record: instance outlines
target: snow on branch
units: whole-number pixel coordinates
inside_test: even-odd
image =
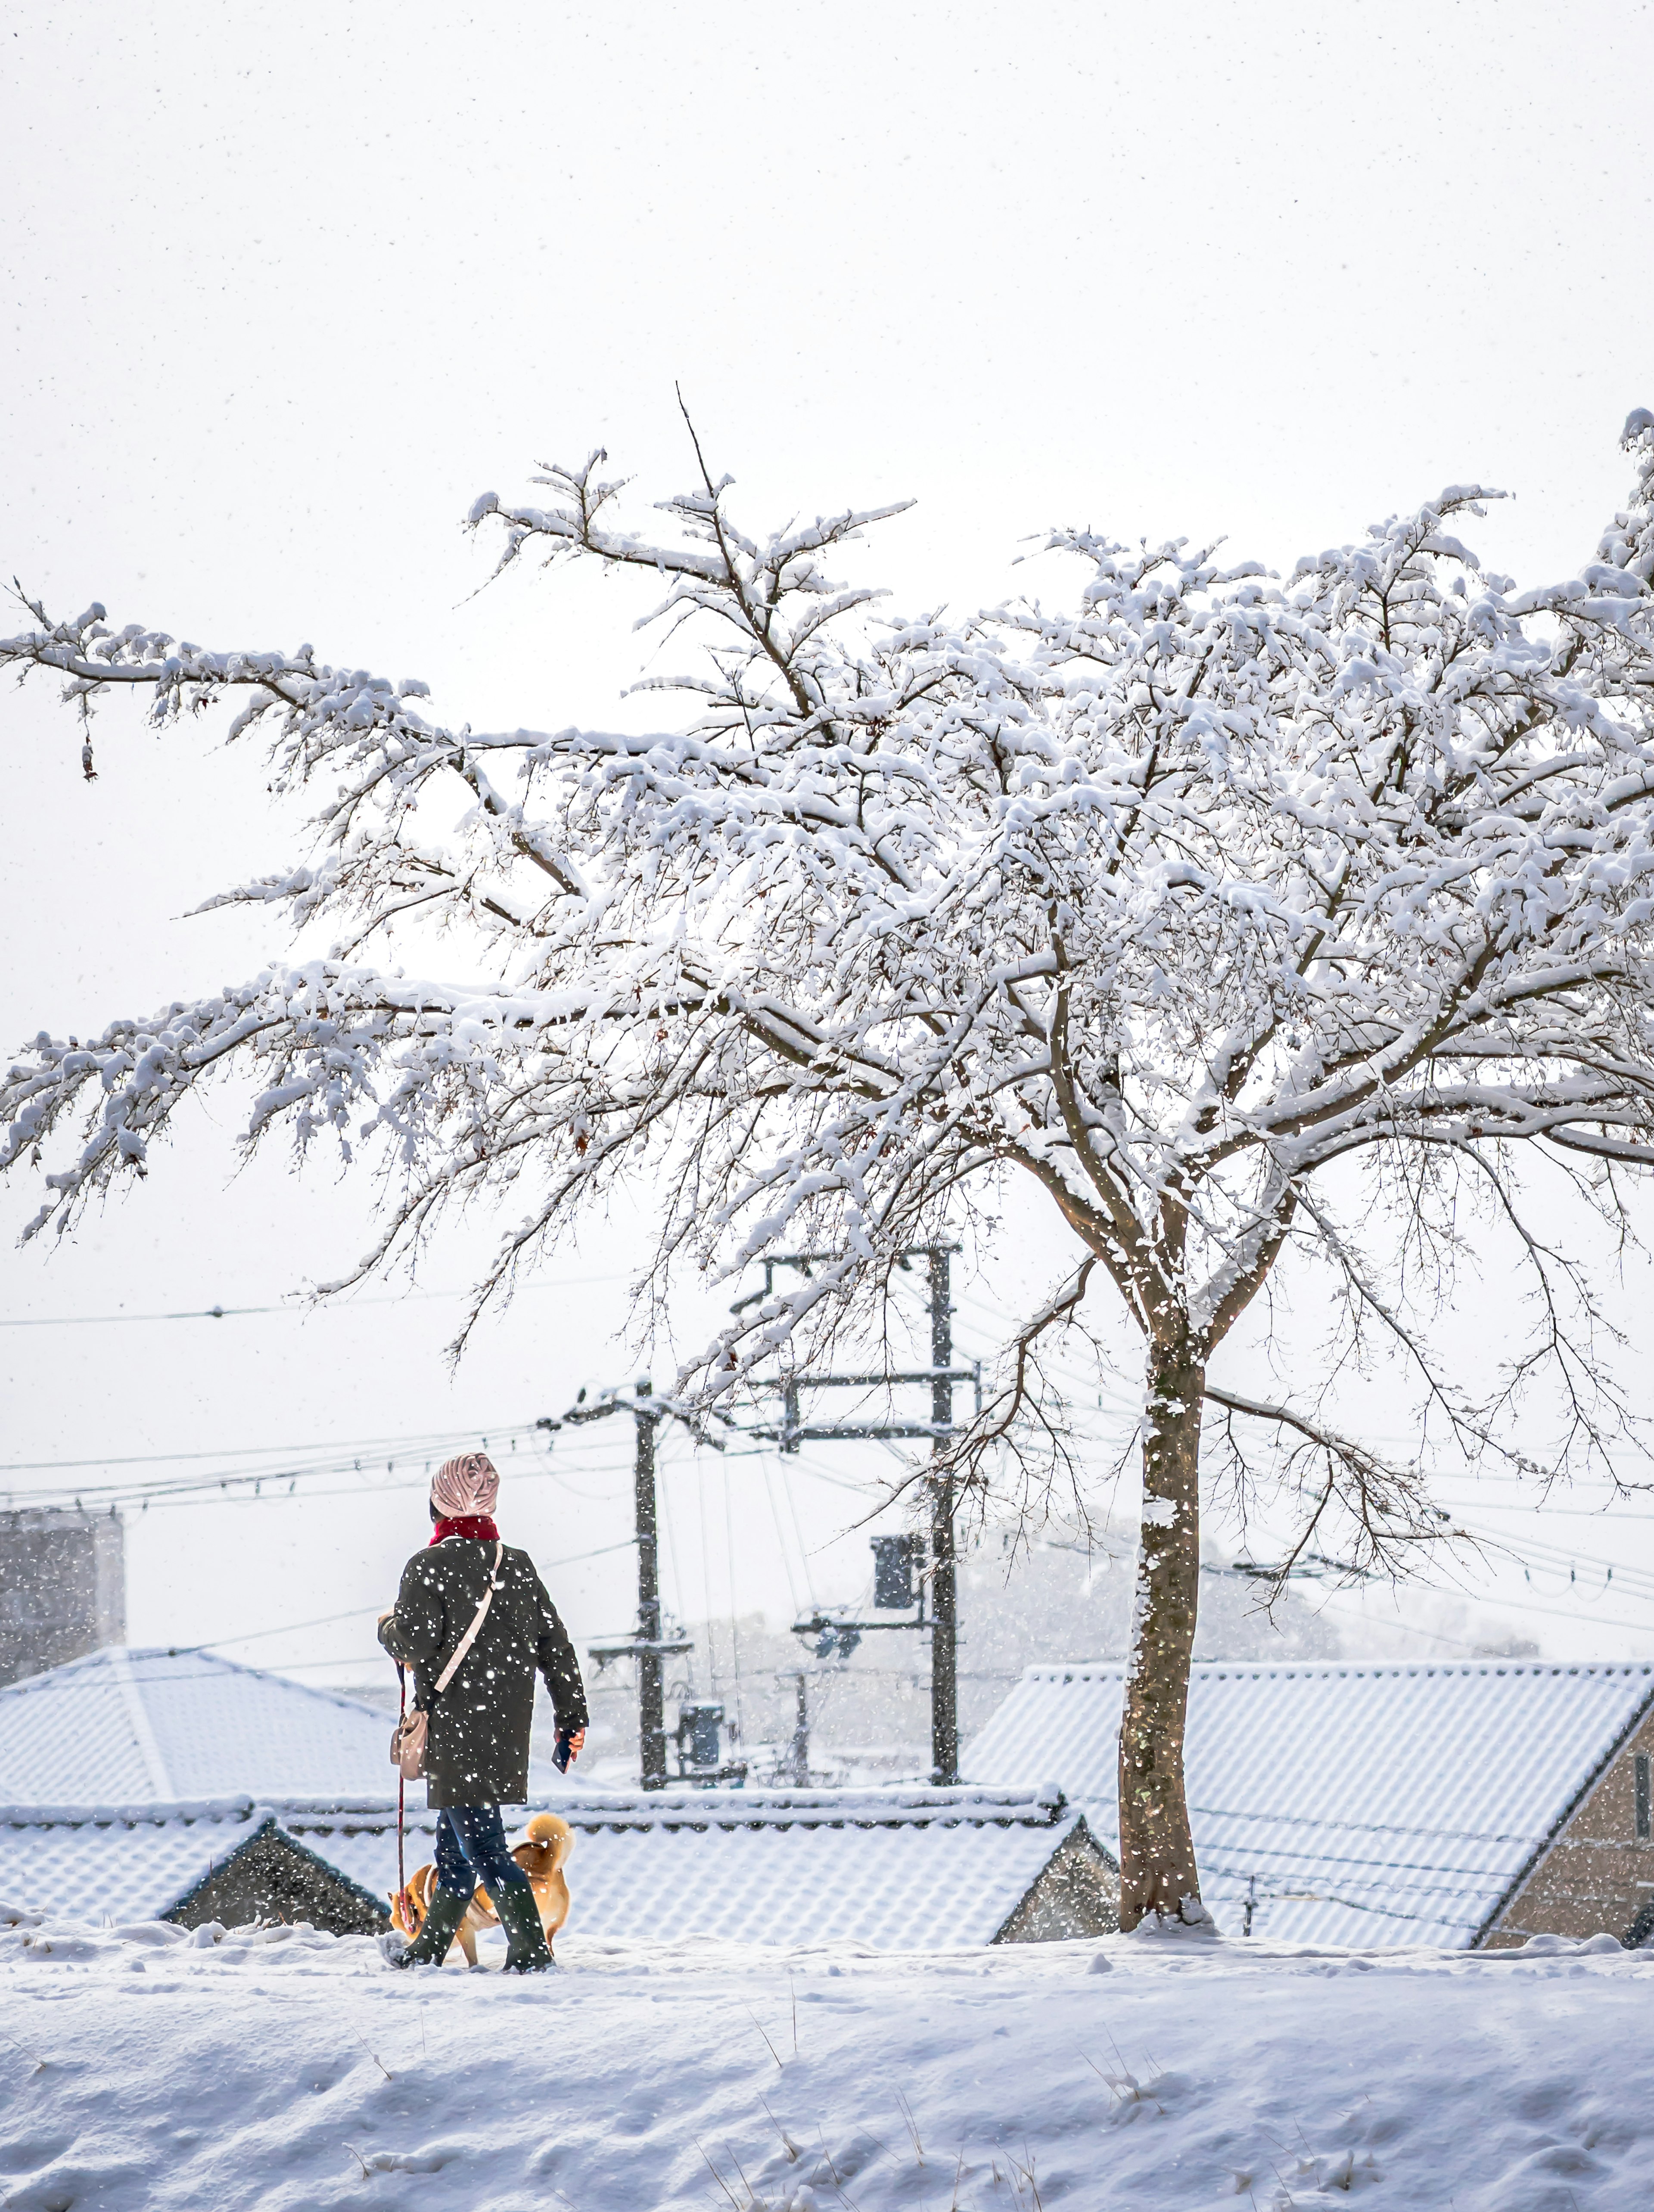
[[[384,1176],[385,1228],[365,1267],[426,1234],[453,1198],[487,1189],[514,1208],[483,1299],[623,1176],[660,1193],[655,1301],[683,1267],[703,1279],[801,1243],[840,1255],[802,1287],[745,1313],[679,1381],[708,1398],[733,1390],[804,1328],[830,1328],[885,1284],[901,1251],[966,1223],[1008,1175],[1037,1183],[1078,1240],[1081,1289],[1102,1270],[1146,1336],[1176,1331],[1203,1365],[1283,1260],[1323,1257],[1359,1307],[1315,1191],[1335,1168],[1408,1194],[1374,1222],[1450,1220],[1453,1170],[1511,1182],[1523,1152],[1572,1163],[1603,1207],[1654,1158],[1654,417],[1639,412],[1626,428],[1638,483],[1576,578],[1525,594],[1482,569],[1456,533],[1493,494],[1465,485],[1276,575],[1181,543],[1128,548],[1089,532],[1054,532],[1042,556],[1079,569],[1067,607],[1029,598],[965,617],[885,612],[873,586],[831,573],[901,506],[851,507],[763,534],[738,519],[729,481],[705,469],[646,534],[624,526],[603,452],[539,476],[542,506],[479,498],[468,520],[511,566],[528,550],[655,578],[660,595],[638,618],[687,623],[704,645],[672,727],[638,734],[548,726],[483,733],[432,718],[424,686],[282,650],[208,649],[90,608],[0,641],[0,666],[57,681],[84,719],[121,690],[143,696],[155,725],[228,704],[230,737],[268,744],[276,788],[318,792],[313,848],[222,898],[281,908],[325,951],[84,1042],[40,1036],[0,1087],[6,1165],[45,1173],[38,1228],[144,1166],[179,1100],[212,1079],[247,1089],[249,1144],[278,1130],[372,1152]],[[1040,1339],[1068,1312],[1062,1301],[1017,1331],[977,1443],[996,1450],[1029,1431]],[[417,983],[364,963],[370,940],[428,923],[447,932],[472,982]],[[1320,1438],[1343,1504],[1365,1527],[1397,1480]],[[433,787],[470,799],[450,843],[422,836],[417,810]],[[1397,1183],[1396,1163],[1428,1156],[1445,1171]]]

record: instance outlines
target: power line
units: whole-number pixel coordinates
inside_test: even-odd
[[[120,1492],[114,1503],[125,1504],[137,1504],[146,1512],[152,1503],[161,1510],[186,1510],[204,1504],[245,1505],[316,1501],[340,1498],[374,1498],[425,1490],[427,1477],[423,1473],[407,1480],[360,1482],[329,1490],[305,1490],[301,1501],[294,1495],[293,1484],[305,1476],[292,1477],[287,1492],[277,1488],[261,1494],[256,1485],[283,1480],[283,1476],[232,1476],[220,1485],[210,1482],[175,1491]],[[586,1503],[608,1503],[614,1493],[609,1491],[585,1491],[568,1482],[557,1468],[538,1465],[518,1468],[512,1474],[514,1483],[545,1481]],[[342,1468],[308,1469],[308,1476],[347,1471]],[[247,1484],[255,1484],[253,1495],[244,1494]],[[228,1486],[240,1486],[240,1494]]]
[[[362,1307],[454,1299],[473,1295],[470,1290],[453,1289],[348,1297],[337,1294],[330,1300],[321,1293],[295,1294],[285,1303],[228,1309],[218,1304],[205,1309],[141,1314],[119,1313],[82,1316],[0,1317],[0,1327],[24,1327],[103,1325],[128,1322],[159,1322],[317,1312],[347,1312]],[[529,1292],[581,1288],[629,1279],[623,1273],[550,1282],[532,1281],[513,1288],[512,1297]]]
[[[222,1469],[154,1481],[130,1480],[103,1484],[13,1486],[3,1493],[13,1508],[33,1508],[70,1497],[88,1509],[189,1510],[204,1504],[240,1504],[285,1503],[303,1483],[302,1499],[312,1502],[345,1497],[386,1497],[421,1488],[437,1451],[480,1436],[484,1446],[533,1442],[538,1427],[494,1425],[485,1434],[476,1429],[360,1440],[362,1457],[374,1447],[391,1453],[383,1474],[339,1451],[298,1463],[292,1459],[255,1468]],[[610,1472],[613,1457],[597,1443],[577,1438],[559,1443],[556,1461],[537,1452],[528,1455],[531,1464],[506,1459],[503,1469],[517,1481],[548,1481],[571,1497],[587,1503],[608,1503],[613,1493],[607,1486],[593,1490],[569,1479],[573,1474]],[[837,1476],[806,1460],[799,1472],[867,1498],[867,1485]],[[398,1460],[417,1462],[423,1455],[426,1470],[404,1480],[387,1480]],[[323,1490],[311,1486],[330,1474],[356,1474],[360,1480]],[[94,1465],[152,1464],[168,1455],[156,1455]],[[230,1448],[244,1454],[280,1448]],[[787,1497],[796,1524],[796,1508],[788,1486]],[[772,1457],[768,1450],[733,1456]],[[799,1530],[800,1553],[807,1551]]]
[[[1329,1904],[1346,1909],[1426,1925],[1473,1930],[1483,1925],[1486,1916],[1470,1921],[1443,1914],[1410,1912],[1396,1906],[1310,1890],[1273,1889],[1263,1892],[1262,1899],[1270,1902],[1302,1901]],[[1207,1872],[1239,1883],[1255,1881],[1253,1875],[1204,1862]],[[1472,1891],[1438,1893],[1451,1896],[1475,1897],[1487,1893]],[[1232,1903],[1244,1900],[1232,1898],[1225,1901]],[[1403,1890],[1402,1895],[1414,1894],[1410,1890]]]
[[[413,1432],[356,1438],[333,1439],[331,1443],[231,1447],[215,1449],[73,1460],[0,1463],[0,1474],[155,1464],[173,1464],[209,1459],[218,1460],[259,1455],[279,1456],[328,1449],[335,1451],[403,1446],[432,1445],[480,1433],[480,1427],[432,1432]],[[504,1436],[532,1431],[531,1424],[490,1425],[492,1434]]]
[[[1566,1620],[1580,1626],[1623,1628],[1638,1633],[1654,1633],[1654,1618],[1635,1622],[1619,1616],[1603,1616],[1597,1613],[1532,1604],[1526,1597],[1503,1599],[1467,1591],[1462,1593],[1466,1601],[1521,1614],[1536,1613]]]
[[[1328,1852],[1314,1848],[1268,1847],[1231,1838],[1216,1846],[1219,1850],[1257,1858],[1283,1859],[1298,1862],[1305,1868],[1329,1865],[1365,1869],[1377,1874],[1408,1874],[1424,1871],[1449,1873],[1479,1879],[1501,1879],[1505,1871],[1499,1869],[1458,1866],[1426,1862],[1396,1861]],[[1388,1883],[1354,1881],[1352,1887],[1380,1888],[1391,1886]],[[1432,1885],[1402,1885],[1412,1890],[1433,1888]]]
[[[116,1507],[188,1508],[204,1504],[242,1504],[283,1502],[295,1495],[298,1484],[331,1474],[355,1473],[362,1479],[338,1490],[304,1490],[306,1501],[342,1496],[378,1497],[423,1487],[440,1443],[425,1454],[425,1470],[410,1479],[388,1480],[356,1461],[326,1460],[296,1467],[290,1463],[260,1469],[207,1474],[167,1482],[9,1489],[4,1493],[12,1509],[40,1510],[48,1502],[73,1496],[77,1504]],[[606,1501],[608,1490],[588,1491],[567,1479],[568,1458],[552,1466],[540,1454],[525,1455],[534,1463],[515,1464],[508,1457],[505,1469],[517,1481],[549,1481],[572,1497],[588,1503]],[[602,1469],[605,1462],[576,1459],[571,1472]],[[403,1452],[404,1460],[418,1461],[421,1452]],[[492,1435],[511,1434],[496,1429]]]
[[[1491,1534],[1487,1540],[1498,1546],[1505,1556],[1525,1566],[1532,1566],[1542,1572],[1559,1572],[1564,1564],[1572,1571],[1578,1565],[1603,1569],[1611,1582],[1617,1572],[1627,1588],[1639,1583],[1646,1586],[1649,1594],[1654,1594],[1654,1574],[1621,1561],[1614,1561],[1547,1544],[1535,1538],[1523,1538],[1523,1551]]]
[[[268,1627],[261,1631],[234,1634],[192,1646],[136,1647],[139,1656],[149,1648],[169,1659],[206,1654],[217,1656],[247,1642],[301,1633],[318,1627],[381,1613],[387,1609],[375,1603],[331,1615]],[[632,1547],[636,1539],[630,1535],[621,1540],[557,1559],[535,1563],[543,1574]],[[289,1662],[268,1671],[289,1674],[296,1669],[361,1663],[356,1657]],[[72,1690],[89,1690],[100,1686],[90,1681],[54,1684],[52,1692],[54,1697]],[[165,1674],[147,1673],[143,1679],[145,1683],[197,1679],[187,1674]],[[20,1690],[42,1680],[43,1677],[28,1677],[22,1682],[7,1686]],[[228,1658],[224,1663],[237,1667],[244,1662]]]
[[[794,1618],[798,1617],[800,1607],[774,1489],[774,1469],[767,1456],[763,1468],[765,1492],[775,1531],[778,1547]]]
[[[1543,1840],[1543,1837],[1513,1833],[1463,1831],[1427,1826],[1334,1820],[1303,1814],[1282,1814],[1214,1808],[1190,1803],[1189,1811],[1209,1818],[1250,1820],[1295,1826],[1338,1830],[1353,1833],[1396,1835],[1402,1837],[1429,1836],[1451,1840],[1481,1841],[1503,1844],[1531,1844]]]
[[[1634,1513],[1619,1507],[1618,1501],[1626,1493],[1624,1486],[1608,1485],[1610,1493],[1600,1505],[1572,1505],[1546,1498],[1530,1503],[1478,1498],[1459,1510],[1490,1513],[1532,1515],[1542,1511],[1548,1519],[1587,1518],[1602,1523],[1612,1511],[1615,1522],[1654,1522],[1654,1513]],[[1491,1474],[1475,1478],[1479,1486],[1496,1481],[1517,1480],[1520,1477]],[[1578,1487],[1592,1480],[1608,1484],[1609,1479],[1581,1477],[1570,1488]],[[1647,1494],[1644,1486],[1636,1486],[1637,1494]],[[1469,1479],[1455,1476],[1447,1479],[1456,1481]]]
[[[1382,1625],[1402,1633],[1416,1636],[1486,1658],[1491,1657],[1486,1643],[1456,1638],[1398,1619]],[[1320,1610],[1325,1610],[1336,1604],[1341,1597],[1355,1595],[1353,1592],[1323,1594]]]
[[[341,1613],[230,1637],[189,1647],[167,1647],[167,1656],[194,1656],[200,1653],[218,1651],[225,1646],[287,1634],[295,1634],[322,1626],[334,1625],[340,1621],[358,1619],[370,1613],[377,1613],[384,1609],[377,1606],[358,1607]]]
[[[60,1670],[53,1668],[0,1687],[0,1713],[4,1713],[6,1699],[46,1693],[55,1699],[94,1693],[106,1697],[108,1685],[95,1679],[68,1681],[50,1681],[50,1676]],[[223,1660],[224,1664],[243,1668],[243,1671],[260,1674],[286,1674],[321,1667],[362,1664],[360,1656],[348,1656],[343,1658],[292,1662],[279,1668],[257,1668],[233,1660]],[[180,1681],[201,1681],[199,1674],[186,1669],[167,1674],[150,1670],[142,1678],[144,1686]],[[175,1656],[194,1656],[201,1647],[179,1648]],[[163,1647],[167,1656],[174,1656],[171,1647]],[[386,1656],[382,1650],[374,1656],[381,1660]],[[136,1647],[141,1654],[144,1647]]]
[[[167,1647],[167,1656],[191,1656],[201,1652],[216,1652],[251,1641],[299,1632],[319,1626],[382,1613],[386,1608],[375,1605],[355,1608],[335,1615],[226,1637],[192,1647]],[[578,1554],[536,1564],[540,1572],[553,1572],[568,1566],[631,1547],[636,1540],[634,1535]]]

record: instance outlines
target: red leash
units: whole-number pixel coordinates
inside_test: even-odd
[[[398,1899],[402,1905],[404,1917],[411,1924],[413,1917],[407,1896],[404,1856],[405,1796],[405,1778],[398,1765]],[[399,1686],[399,1721],[406,1717],[405,1670],[401,1662],[397,1662]]]

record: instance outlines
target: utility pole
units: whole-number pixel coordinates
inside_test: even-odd
[[[957,1565],[954,1523],[955,1487],[952,1474],[946,1470],[929,1478],[931,1512],[930,1543],[932,1597],[932,1720],[933,1782],[939,1786],[957,1784],[958,1753],[957,1672]],[[928,1250],[932,1382],[933,1459],[945,1455],[952,1436],[952,1363],[950,1253],[946,1246],[933,1244]]]
[[[664,1721],[664,1658],[692,1649],[689,1638],[665,1638],[659,1581],[655,1435],[658,1424],[678,1411],[673,1406],[655,1403],[649,1378],[640,1378],[629,1401],[617,1392],[605,1392],[595,1405],[585,1404],[585,1392],[563,1419],[573,1424],[597,1419],[617,1412],[630,1412],[635,1420],[635,1523],[637,1553],[638,1595],[636,1627],[629,1637],[602,1640],[587,1648],[600,1667],[616,1657],[630,1656],[636,1664],[639,1712],[640,1777],[644,1790],[657,1790],[666,1786],[666,1739]]]
[[[666,1735],[664,1723],[664,1669],[660,1650],[661,1617],[659,1584],[657,1501],[655,1479],[655,1413],[643,1409],[642,1401],[652,1395],[652,1383],[646,1378],[637,1383],[638,1407],[635,1413],[635,1510],[638,1560],[638,1646],[637,1655],[641,1779],[645,1790],[663,1788],[666,1781]]]
[[[922,1255],[927,1261],[931,1358],[927,1367],[915,1371],[836,1375],[789,1375],[773,1385],[782,1401],[779,1426],[751,1425],[743,1432],[774,1442],[783,1453],[796,1452],[804,1441],[930,1439],[933,1462],[943,1459],[953,1438],[953,1385],[974,1382],[981,1412],[981,1365],[955,1369],[952,1361],[950,1246],[937,1243],[902,1254],[901,1266]],[[956,1485],[951,1474],[939,1471],[926,1478],[929,1507],[927,1576],[932,1603],[927,1618],[922,1586],[915,1618],[851,1620],[818,1612],[794,1624],[794,1633],[823,1638],[817,1649],[824,1656],[830,1646],[847,1657],[867,1631],[897,1629],[929,1632],[932,1647],[932,1780],[949,1786],[958,1782],[958,1743],[957,1674],[958,1606],[955,1531]],[[929,1383],[932,1397],[928,1419],[871,1422],[805,1422],[800,1395],[807,1389]],[[791,1266],[808,1274],[811,1266],[831,1255],[805,1253],[764,1260],[764,1289],[736,1302],[733,1312],[772,1294],[775,1268]],[[875,1608],[897,1609],[898,1600],[876,1595]]]
[[[795,1686],[795,1723],[787,1753],[787,1766],[788,1779],[796,1787],[806,1787],[809,1780],[809,1718],[807,1696],[808,1674],[801,1668],[790,1675],[784,1674],[777,1679],[784,1682],[790,1679]]]

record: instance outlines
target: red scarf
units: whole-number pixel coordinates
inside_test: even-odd
[[[436,1522],[429,1542],[433,1547],[448,1537],[454,1536],[477,1540],[497,1542],[500,1537],[495,1522],[486,1516],[464,1516],[441,1519]]]

